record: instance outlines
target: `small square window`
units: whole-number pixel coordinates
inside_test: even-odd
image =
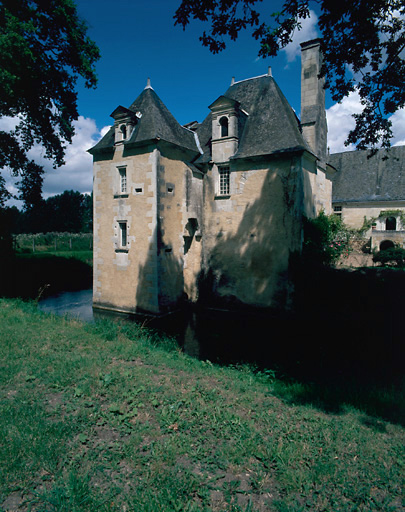
[[[219,195],[229,195],[230,193],[230,171],[229,167],[221,167],[218,169],[219,173]]]

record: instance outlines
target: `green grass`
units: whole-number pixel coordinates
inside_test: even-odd
[[[21,234],[14,236],[14,245],[17,252],[29,253],[52,252],[58,252],[85,251],[92,250],[93,238],[92,233],[65,233],[51,232],[49,233]]]
[[[93,250],[61,250],[59,251],[47,250],[42,252],[28,253],[17,253],[17,260],[44,259],[51,257],[56,257],[70,259],[75,259],[83,262],[91,266],[93,265]]]
[[[193,359],[181,353],[170,340],[162,340],[154,333],[133,324],[101,321],[93,325],[42,314],[32,304],[3,299],[0,303],[0,487],[0,510],[74,511],[195,511],[394,511],[405,510],[405,481],[404,388],[356,390],[352,388],[328,390],[314,385],[277,380],[272,372],[255,372],[248,367],[226,368]],[[388,415],[394,401],[398,415]]]

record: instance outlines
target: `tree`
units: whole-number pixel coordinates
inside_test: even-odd
[[[9,168],[12,174],[19,177],[20,197],[27,207],[40,203],[44,169],[30,159],[27,153],[36,144],[42,144],[45,157],[52,161],[55,168],[64,164],[65,143],[70,143],[74,134],[73,121],[78,118],[76,85],[78,77],[82,77],[86,86],[90,88],[96,86],[95,63],[100,57],[98,48],[88,37],[86,24],[79,18],[73,0],[0,0],[0,118],[12,118],[14,126],[11,130],[0,130],[0,169]],[[11,195],[6,189],[4,177],[0,176],[0,208]]]
[[[20,225],[22,224],[21,230],[26,233],[35,233],[39,232],[44,233],[53,232],[88,233],[92,231],[92,222],[93,218],[92,205],[92,195],[81,194],[79,191],[67,190],[60,194],[52,196],[45,200],[42,200],[30,208],[21,213],[21,218]]]
[[[356,123],[355,128],[349,133],[346,144],[355,143],[359,149],[374,148],[380,143],[384,147],[389,147],[392,136],[391,125],[388,117],[405,105],[405,5],[403,0],[315,0],[284,0],[280,11],[273,14],[265,21],[260,10],[261,0],[183,0],[174,17],[176,23],[186,27],[192,18],[210,23],[209,33],[204,31],[200,39],[214,54],[226,48],[225,36],[235,41],[241,30],[249,29],[260,45],[259,56],[266,57],[274,56],[291,41],[296,30],[300,30],[300,21],[309,17],[311,4],[320,13],[318,23],[322,36],[322,47],[324,59],[321,75],[325,77],[325,87],[330,89],[333,100],[338,102],[356,89],[359,93],[363,110],[354,116]]]

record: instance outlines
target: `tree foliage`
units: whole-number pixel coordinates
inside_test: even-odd
[[[350,240],[353,233],[342,221],[337,215],[326,215],[322,210],[315,219],[304,218],[304,226],[303,261],[309,264],[316,265],[333,265],[337,263],[341,257],[345,257],[349,255],[350,249]]]
[[[88,38],[86,25],[78,16],[74,0],[0,0],[0,117],[7,118],[14,127],[9,130],[0,130],[0,169],[9,168],[13,176],[20,176],[20,197],[28,207],[40,202],[43,177],[43,169],[26,154],[36,143],[44,147],[44,156],[53,162],[54,168],[64,163],[65,142],[70,143],[74,134],[73,121],[78,119],[76,83],[81,76],[87,87],[96,87],[96,78],[94,66],[99,57],[99,51],[95,43]],[[0,207],[10,196],[5,187],[5,178],[0,176]]]
[[[384,147],[389,147],[392,136],[391,125],[388,117],[405,105],[405,5],[403,0],[313,0],[284,0],[280,11],[272,14],[267,20],[261,12],[262,0],[182,0],[175,14],[175,23],[186,27],[192,18],[210,23],[210,30],[201,34],[200,41],[214,53],[224,50],[226,46],[225,37],[236,40],[241,30],[248,29],[259,43],[259,56],[271,57],[290,43],[302,20],[309,17],[311,5],[319,13],[318,25],[322,35],[322,46],[324,61],[321,73],[325,77],[326,87],[330,89],[333,101],[340,101],[351,92],[358,90],[363,110],[354,116],[356,124],[345,143],[356,143],[359,149],[374,148],[380,143]]]
[[[382,266],[386,266],[403,267],[405,266],[405,249],[400,247],[396,246],[395,247],[391,247],[387,249],[379,251],[374,254],[372,259],[374,263],[378,263]]]
[[[81,194],[79,191],[67,190],[60,194],[56,195],[44,200],[29,209],[22,212],[19,221],[19,232],[26,233],[34,233],[38,232],[45,233],[52,232],[87,233],[92,232],[93,212],[93,199],[92,195]]]

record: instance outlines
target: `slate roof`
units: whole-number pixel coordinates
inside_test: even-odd
[[[124,145],[133,145],[140,146],[155,140],[159,139],[194,152],[200,154],[195,138],[194,133],[190,130],[181,126],[176,120],[155,92],[151,87],[147,87],[130,106],[129,110],[135,113],[140,111],[141,117],[137,119],[137,123],[129,140],[125,141]],[[111,149],[114,145],[114,126],[107,133],[94,147],[89,150],[90,153]]]
[[[268,155],[287,152],[307,150],[311,152],[301,133],[299,120],[273,78],[268,75],[258,77],[236,82],[230,86],[223,96],[239,102],[241,108],[249,114],[240,137],[238,150],[232,159]],[[204,154],[195,163],[205,163],[211,161],[211,114],[209,114],[197,131]]]
[[[329,156],[329,163],[338,170],[333,176],[332,197],[333,202],[357,202],[405,200],[405,146],[395,146],[387,150],[381,150],[368,159],[369,151],[355,151],[333,154]]]

